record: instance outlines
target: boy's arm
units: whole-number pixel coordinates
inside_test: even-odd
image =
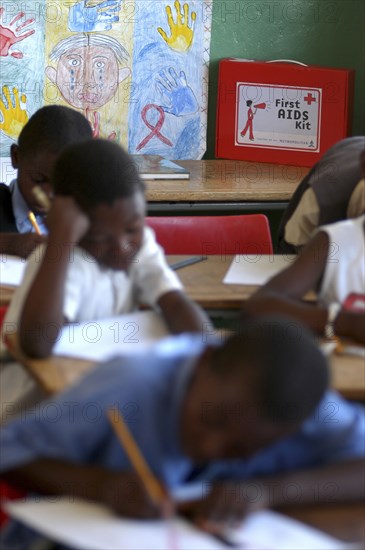
[[[172,333],[177,334],[187,332],[197,332],[202,334],[208,332],[212,332],[213,328],[209,318],[199,305],[192,301],[183,291],[177,290],[173,290],[161,296],[157,302],[163,316],[168,327]]]
[[[283,475],[259,479],[251,479],[241,482],[230,482],[213,484],[212,489],[206,498],[179,505],[178,510],[183,514],[193,518],[197,523],[212,522],[227,522],[231,524],[244,518],[249,512],[264,508],[279,508],[285,506],[328,504],[359,501],[364,500],[365,494],[365,462],[362,458],[301,471],[294,471]]]
[[[38,235],[35,233],[27,233],[23,234],[19,233],[0,233],[0,253],[18,256],[23,258],[27,258],[36,247],[46,241],[46,236],[42,235]]]
[[[73,199],[69,197],[56,197],[47,218],[47,222],[49,226],[49,235],[44,256],[42,262],[26,297],[20,319],[19,338],[21,349],[29,356],[41,358],[50,355],[53,346],[64,323],[63,310],[63,304],[65,281],[70,259],[71,247],[77,244],[81,237],[86,232],[89,225],[88,219],[77,206]]]
[[[303,250],[296,260],[286,269],[274,277],[262,287],[248,300],[242,304],[242,312],[251,316],[257,316],[271,314],[281,314],[300,321],[317,333],[323,335],[328,316],[328,308],[323,305],[302,301],[303,296],[310,290],[317,291],[319,287],[325,271],[327,261],[329,242],[327,234],[320,231]],[[365,314],[341,310],[337,316],[334,328],[337,335],[352,338],[365,344]]]
[[[93,465],[83,465],[51,459],[38,459],[28,464],[2,474],[0,478],[21,489],[42,494],[55,495],[65,495],[95,501],[107,505],[120,515],[138,518],[155,518],[161,516],[162,511],[151,501],[139,477],[133,472],[117,472]]]

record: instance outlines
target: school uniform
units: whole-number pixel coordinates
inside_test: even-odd
[[[103,267],[82,248],[65,245],[66,251],[69,255],[69,265],[65,282],[63,313],[65,318],[70,322],[84,322],[126,313],[133,311],[143,304],[155,308],[160,297],[169,291],[182,290],[183,286],[175,273],[167,264],[162,248],[157,244],[153,231],[147,226],[144,231],[142,247],[131,263],[128,272],[118,271]],[[5,322],[18,323],[25,298],[40,266],[47,245],[42,244],[30,255],[27,261],[27,268],[21,286],[16,290],[6,315]],[[54,250],[55,262],[60,251]]]
[[[318,226],[336,222],[361,215],[364,210],[364,191],[365,183],[362,179],[360,160],[360,156],[365,147],[365,136],[354,136],[340,141],[330,148],[316,164],[302,181],[294,193],[281,219],[278,234],[278,249],[280,253],[296,253],[298,249],[307,243]]]
[[[0,232],[15,232],[23,233],[34,232],[34,228],[28,218],[29,208],[22,195],[19,189],[16,178],[8,186],[4,184],[0,184]],[[46,235],[48,231],[44,221],[44,216],[38,214],[35,216],[42,233]]]
[[[118,357],[99,366],[76,385],[48,401],[43,402],[16,420],[4,426],[0,432],[0,471],[4,472],[40,458],[58,459],[83,464],[94,464],[117,471],[134,471],[106,415],[109,408],[117,406],[154,474],[170,489],[181,486],[187,481],[200,481],[204,486],[216,480],[241,480],[273,476],[286,471],[301,469],[362,457],[365,452],[365,407],[347,402],[334,392],[328,391],[317,408],[296,433],[280,440],[246,459],[214,461],[208,464],[196,464],[184,453],[179,436],[183,402],[198,358],[206,346],[199,335],[181,335],[163,340],[147,353],[126,357]],[[16,536],[16,530],[12,527],[12,536]]]
[[[365,291],[365,236],[364,231],[365,215],[357,218],[320,227],[318,231],[324,232],[328,235],[329,241],[329,248],[326,265],[322,279],[321,286],[318,295],[320,301],[326,304],[334,302],[343,303],[350,293],[354,293],[364,295]]]

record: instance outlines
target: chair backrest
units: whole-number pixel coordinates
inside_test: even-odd
[[[273,250],[270,228],[267,217],[262,214],[251,214],[247,215],[217,216],[199,216],[147,217],[147,223],[155,232],[158,243],[163,247],[166,254],[222,255],[237,254],[251,254],[255,255],[272,254]]]
[[[0,328],[2,327],[3,321],[7,311],[7,306],[0,306]]]

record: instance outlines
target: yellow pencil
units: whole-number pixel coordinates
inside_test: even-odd
[[[160,505],[166,500],[166,494],[160,483],[155,477],[145,460],[141,452],[133,438],[118,409],[114,408],[107,412],[110,421],[115,431],[118,438],[134,468],[141,479],[150,497],[155,504]]]
[[[35,217],[34,213],[31,211],[29,211],[28,214],[28,218],[33,228],[38,235],[42,235],[42,233]]]

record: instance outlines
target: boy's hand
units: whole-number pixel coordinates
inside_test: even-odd
[[[151,500],[142,482],[137,474],[133,473],[127,473],[111,472],[107,479],[103,485],[103,493],[100,498],[102,502],[113,509],[119,515],[135,518],[144,519],[152,519],[164,517],[165,511],[163,506],[159,507]]]
[[[257,485],[258,489],[253,495],[249,487],[257,484],[243,482],[231,483],[226,482],[214,485],[209,493],[204,499],[188,502],[178,504],[178,512],[192,520],[201,528],[215,535],[222,533],[222,528],[228,526],[236,526],[245,518],[248,513],[268,506],[268,496],[262,484]]]
[[[27,258],[37,246],[43,243],[46,239],[46,235],[39,235],[35,233],[31,233],[19,234],[20,233],[9,234],[11,233],[3,235],[2,241],[7,244],[2,245],[2,253],[7,254],[15,255],[23,258]]]
[[[361,312],[349,311],[342,309],[339,314],[335,322],[335,334],[338,334],[340,336],[344,336],[362,344],[365,344],[365,312]]]
[[[79,207],[73,197],[67,196],[57,196],[52,200],[52,205],[47,217],[46,222],[49,229],[49,236],[50,240],[54,240],[69,244],[77,244],[86,233],[88,231],[90,223],[88,217]]]

